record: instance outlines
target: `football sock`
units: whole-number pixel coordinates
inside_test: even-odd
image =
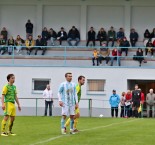
[[[5,132],[6,122],[8,122],[3,119],[1,125],[1,131],[4,132]]]
[[[74,119],[70,119],[70,129],[73,130]]]
[[[65,124],[65,127],[69,126],[70,122],[70,118],[69,117]]]
[[[63,129],[64,128],[65,120],[64,118],[61,118],[61,128]]]
[[[9,131],[11,131],[13,126],[13,122],[10,120],[8,125],[9,129]]]
[[[77,127],[78,122],[78,118],[77,118],[75,119],[74,120],[74,129],[78,128]]]

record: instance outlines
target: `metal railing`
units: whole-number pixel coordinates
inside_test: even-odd
[[[3,55],[0,55],[0,66],[71,66],[88,67],[92,67],[92,59],[93,49],[96,48],[99,52],[100,48],[109,48],[111,52],[113,48],[115,48],[120,51],[121,47],[103,47],[99,46],[93,47],[94,46],[89,47],[83,46],[46,46],[47,51],[44,56],[40,54],[36,55],[35,56],[35,51],[38,47],[38,46],[34,46],[30,56],[28,55],[26,51],[25,46],[22,46],[21,49],[20,53],[16,53],[16,46],[12,46],[12,51],[10,56],[8,53],[8,47],[5,47],[6,51]],[[137,48],[143,48],[143,54],[146,48],[147,47],[128,47],[128,56],[123,55],[119,56],[115,56],[109,55],[109,61],[111,62],[112,58],[116,58],[116,60],[114,66],[117,67],[137,67],[138,65],[137,63],[133,65],[134,64],[130,64],[131,60],[134,61],[133,58],[135,57],[136,53]],[[154,57],[149,54],[147,55],[149,56],[136,56],[138,58],[143,58],[147,61],[151,61],[149,62],[155,61]],[[143,67],[151,68],[155,68],[155,65],[150,63],[149,65],[144,65]],[[109,65],[102,65],[105,67],[111,67],[111,63],[109,63]],[[121,66],[119,66],[119,61],[121,61]],[[40,48],[44,48],[41,46],[39,46]],[[0,50],[2,50],[2,47],[0,47]],[[125,48],[127,47],[122,47]]]

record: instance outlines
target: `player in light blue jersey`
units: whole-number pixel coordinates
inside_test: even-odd
[[[71,82],[72,80],[72,73],[66,73],[65,75],[66,81],[62,83],[61,84],[59,88],[58,93],[59,105],[61,106],[62,110],[61,128],[61,132],[62,134],[66,134],[64,126],[65,124],[65,120],[68,114],[69,116],[70,114],[70,134],[74,134],[73,130],[74,118],[75,112],[75,108],[79,107],[78,106],[78,99],[76,91],[76,87],[75,83]]]

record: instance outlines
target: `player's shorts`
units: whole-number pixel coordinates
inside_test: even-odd
[[[16,111],[15,104],[10,102],[6,102],[5,104],[4,102],[5,106],[4,115],[6,116],[7,115],[12,116],[16,116]]]
[[[134,107],[139,108],[140,106],[140,101],[133,101],[133,103],[132,107]]]
[[[65,116],[71,115],[75,115],[75,106],[68,106],[66,105],[62,107],[62,115],[67,115]]]
[[[75,114],[81,113],[80,112],[79,106],[76,110],[75,108]]]

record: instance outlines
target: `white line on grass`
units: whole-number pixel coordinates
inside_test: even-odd
[[[105,128],[115,125],[122,124],[135,121],[139,119],[134,119],[132,120],[126,121],[115,123],[107,124],[109,125],[100,126],[92,128],[80,130],[80,133],[82,130],[82,132],[86,131],[93,130],[101,128]],[[54,140],[64,137],[70,136],[72,135],[67,134],[69,135],[61,135],[54,137],[48,139],[43,141],[37,142],[33,144],[29,144],[32,145],[36,145],[46,143],[51,141]]]

